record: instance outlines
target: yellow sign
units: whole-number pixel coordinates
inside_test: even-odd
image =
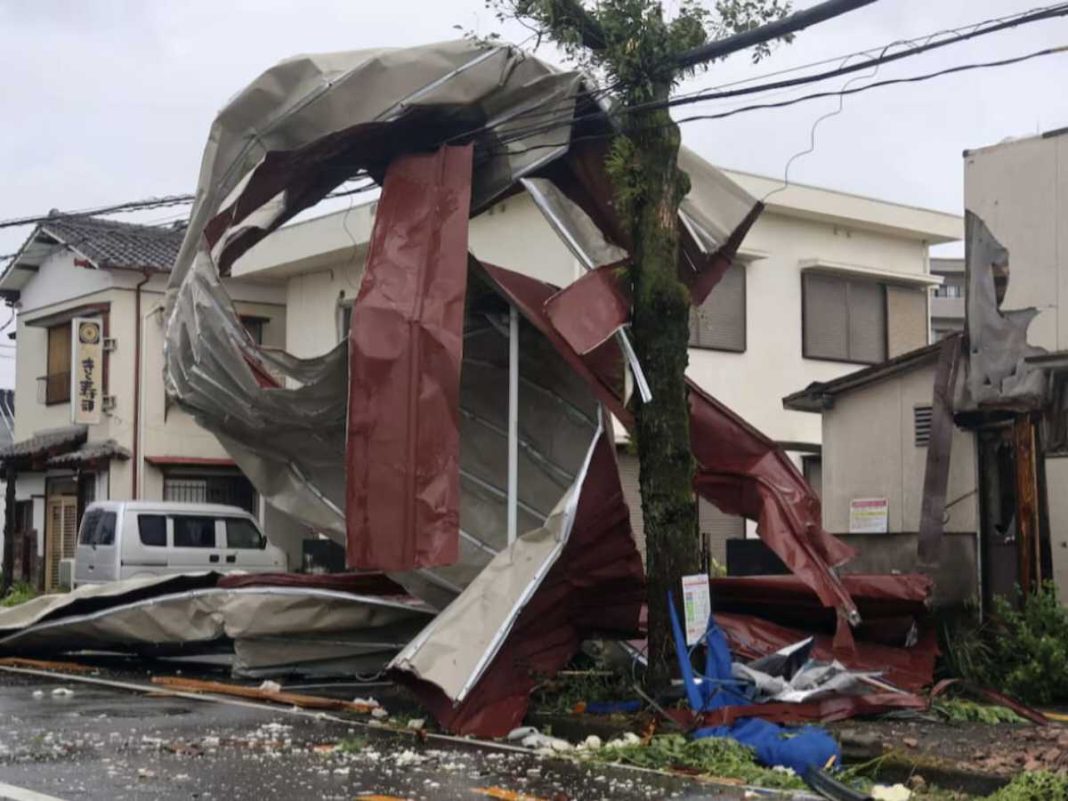
[[[101,321],[97,319],[75,318],[72,322],[71,398],[72,422],[79,424],[96,424],[101,422],[101,407],[103,400],[102,373],[103,369],[103,335]]]

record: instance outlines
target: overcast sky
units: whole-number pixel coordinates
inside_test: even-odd
[[[485,34],[499,28],[480,0],[0,0],[0,219],[193,191],[205,136],[217,110],[256,75],[276,61],[298,53],[419,44],[456,37],[455,24]],[[819,124],[814,152],[794,162],[790,179],[958,213],[962,210],[962,150],[1068,125],[1067,53],[995,70],[973,72],[846,98],[843,113]],[[807,31],[754,67],[745,54],[734,56],[688,82],[683,91],[751,77],[1029,9],[1044,0],[880,0],[872,6]],[[807,148],[814,120],[838,107],[838,100],[824,99],[781,110],[762,111],[684,126],[684,142],[716,164],[780,177],[790,156]],[[1068,42],[1068,21],[1059,18],[902,61],[882,69],[877,80],[932,71],[953,65],[1008,57]],[[16,250],[30,230],[0,230],[0,255]],[[138,219],[155,222],[176,217],[181,210],[155,210]],[[0,385],[12,385],[11,358],[0,358]],[[723,102],[687,108],[710,112],[730,107]],[[524,39],[526,32],[517,28],[503,30],[512,41]],[[819,87],[841,88],[843,79]]]

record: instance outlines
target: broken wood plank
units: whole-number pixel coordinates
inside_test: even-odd
[[[58,672],[81,673],[90,673],[95,672],[97,668],[76,663],[68,662],[42,660],[18,657],[0,658],[0,667],[27,667]]]
[[[161,676],[152,678],[152,683],[159,686],[188,692],[225,695],[270,702],[307,709],[356,712],[369,715],[375,707],[369,704],[353,702],[332,698],[291,693],[280,691],[190,678]]]

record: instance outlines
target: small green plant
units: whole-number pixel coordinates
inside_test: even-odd
[[[1009,724],[1023,724],[1028,722],[1009,708],[999,706],[983,704],[963,699],[938,699],[932,706],[933,711],[947,721],[956,723]]]
[[[1009,784],[988,797],[986,801],[1068,801],[1068,777],[1046,771],[1033,771],[1018,774]]]
[[[355,753],[363,751],[367,746],[369,740],[365,737],[349,737],[338,742],[337,746],[337,750],[342,753]]]
[[[719,737],[690,740],[680,735],[655,736],[649,743],[607,747],[591,752],[591,759],[613,763],[622,763],[650,769],[678,769],[695,772],[712,777],[737,780],[750,785],[778,789],[805,789],[804,781],[791,772],[765,768],[756,762],[753,750],[731,739]]]
[[[0,600],[0,607],[12,607],[23,603],[37,596],[36,590],[30,585],[26,583],[20,582],[13,585],[11,591]]]
[[[1054,585],[1048,582],[1036,592],[1023,598],[1018,608],[1002,598],[996,600],[993,618],[988,630],[989,657],[979,672],[979,680],[1030,703],[1045,704],[1068,698],[1068,612],[1059,603]]]
[[[617,671],[602,669],[563,671],[555,677],[544,681],[537,687],[532,695],[532,708],[539,713],[548,714],[571,714],[581,703],[624,701],[635,697],[632,679]]]

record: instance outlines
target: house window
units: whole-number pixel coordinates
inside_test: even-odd
[[[701,306],[690,310],[690,334],[689,345],[693,347],[742,353],[746,350],[746,272],[744,264],[734,263],[728,269],[719,283],[715,286]]]
[[[963,297],[963,286],[955,283],[945,283],[935,288],[934,296],[942,298],[959,298]]]
[[[821,456],[811,455],[804,455],[802,458],[802,471],[806,481],[818,498],[822,499],[822,460]]]
[[[47,348],[46,375],[42,378],[44,385],[44,402],[49,405],[69,402],[71,387],[71,334],[72,326],[70,321],[47,329]]]
[[[257,513],[258,500],[251,482],[243,475],[236,471],[201,472],[186,470],[166,471],[164,477],[163,500],[167,501],[231,505],[241,508],[253,514]]]
[[[932,418],[932,406],[928,405],[922,405],[914,407],[914,442],[917,447],[926,447],[930,441]]]
[[[338,341],[341,342],[347,339],[351,327],[352,313],[353,306],[352,302],[343,302],[339,305],[338,312]]]
[[[886,359],[887,336],[886,291],[885,285],[871,281],[805,272],[803,276],[803,356],[808,358],[868,364],[880,363]]]
[[[250,336],[257,346],[263,346],[264,328],[268,322],[267,318],[251,316],[240,316],[240,321],[245,330]]]

